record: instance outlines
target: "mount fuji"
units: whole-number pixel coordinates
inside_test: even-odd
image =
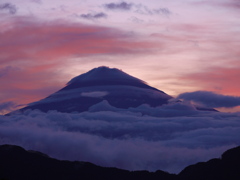
[[[85,73],[75,77],[68,82],[65,87],[47,97],[43,99],[29,104],[25,107],[14,112],[38,109],[43,112],[47,112],[51,110],[56,110],[56,111],[69,113],[74,112],[81,112],[88,111],[95,108],[100,109],[116,110],[116,108],[125,109],[134,108],[138,107],[142,105],[147,105],[151,107],[158,107],[169,103],[169,100],[174,98],[162,91],[150,86],[145,82],[122,71],[116,68],[111,68],[104,66],[100,66],[102,67],[95,68]],[[209,111],[217,111],[214,109],[206,108],[202,107],[194,106],[194,110]],[[177,102],[182,102],[178,100]],[[9,113],[12,114],[13,112]]]
[[[80,112],[87,111],[90,107],[103,101],[116,108],[121,108],[126,109],[132,107],[137,107],[143,104],[147,104],[153,107],[160,106],[168,103],[168,100],[172,98],[171,96],[162,91],[150,86],[145,82],[126,73],[118,69],[114,68],[110,68],[104,66],[95,68],[70,80],[65,87],[56,92],[42,100],[32,103],[25,107],[19,110],[24,111],[28,109],[38,109],[44,112],[51,110],[56,110],[60,112],[73,112],[75,111]]]

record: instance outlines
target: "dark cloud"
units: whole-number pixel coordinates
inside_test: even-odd
[[[111,10],[131,10],[131,9],[133,5],[132,3],[120,2],[122,3],[112,3],[104,4],[104,7]]]
[[[134,170],[146,169],[152,171],[160,169],[170,172],[178,172],[188,165],[201,161],[205,161],[214,157],[218,157],[226,150],[239,144],[240,128],[240,113],[226,113],[197,111],[191,104],[184,102],[174,103],[159,107],[153,108],[146,105],[126,110],[112,107],[105,101],[89,108],[91,112],[75,113],[63,113],[52,111],[45,113],[36,110],[32,111],[28,110],[22,114],[7,116],[0,116],[0,144],[13,144],[20,145],[27,149],[37,150],[56,158],[62,159],[88,161],[104,166],[112,166],[125,169]]]
[[[146,15],[161,15],[168,16],[172,14],[170,10],[167,8],[150,8],[146,6],[141,4],[136,4],[123,2],[121,3],[112,3],[104,4],[104,7],[111,10],[131,10],[133,9],[135,13]]]
[[[15,5],[8,3],[3,3],[5,4],[0,4],[0,10],[8,10],[10,14],[15,14],[17,11],[17,9]]]
[[[86,19],[92,19],[90,20],[95,19],[106,18],[107,16],[108,15],[102,12],[100,13],[93,14],[91,13],[85,14],[81,14],[80,17]]]
[[[196,103],[202,105],[206,107],[213,108],[217,108],[224,107],[228,108],[238,106],[240,105],[240,97],[230,96],[218,94],[212,92],[206,91],[195,91],[197,92],[192,92],[180,94],[177,98],[195,102]]]

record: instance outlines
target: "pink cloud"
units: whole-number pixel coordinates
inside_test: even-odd
[[[144,48],[149,46],[148,42],[142,43],[134,42],[131,36],[116,29],[96,26],[85,25],[78,23],[73,24],[62,22],[54,22],[46,23],[27,21],[21,19],[16,21],[15,20],[13,27],[0,34],[1,40],[1,50],[3,53],[1,60],[2,63],[8,60],[15,61],[25,59],[41,59],[41,61],[50,61],[48,60],[70,56],[85,56],[99,54],[110,54],[114,53],[118,54],[133,53],[133,48]]]

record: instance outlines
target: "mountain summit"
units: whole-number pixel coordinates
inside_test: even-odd
[[[147,104],[153,107],[160,106],[167,103],[172,97],[161,91],[155,88],[148,85],[143,81],[128,74],[118,69],[114,68],[110,68],[104,66],[95,68],[70,80],[65,87],[54,93],[46,98],[36,102],[30,104],[21,110],[34,109],[38,109],[44,112],[51,110],[56,110],[62,112],[71,112],[75,111],[80,112],[87,111],[90,107],[103,101],[107,101],[113,107],[126,109],[132,107],[137,107],[143,104]]]
[[[106,84],[110,85],[115,84],[120,85],[118,84],[127,85],[133,85],[147,84],[141,80],[129,75],[122,71],[116,68],[109,68],[105,66],[100,66],[102,67],[95,68],[86,73],[80,75],[76,77],[75,77],[66,84],[68,85],[77,84],[79,85],[85,83],[87,83],[95,86],[100,84],[102,85],[106,85]]]
[[[123,71],[116,68],[111,68],[104,66],[100,66],[102,67],[95,68],[89,71],[88,72],[75,77],[68,82],[66,88],[65,86],[64,90],[69,89],[77,88],[81,87],[94,86],[118,85],[133,86],[142,88],[153,89],[157,90],[157,89],[150,86],[145,82],[124,72]],[[163,91],[160,92],[164,93]]]

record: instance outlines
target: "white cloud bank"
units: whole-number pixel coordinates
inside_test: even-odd
[[[132,108],[125,110],[112,107],[105,101],[91,108],[91,112],[75,113],[62,113],[54,111],[46,113],[35,111],[27,111],[22,114],[7,116],[0,116],[0,144],[14,144],[19,145],[27,149],[37,150],[56,158],[72,160],[88,161],[103,166],[109,166],[132,170],[147,170],[154,171],[160,169],[173,173],[177,173],[188,165],[220,156],[226,149],[240,145],[240,113],[227,113],[196,111],[192,104],[180,103],[172,104],[154,108],[144,105],[137,108]]]

